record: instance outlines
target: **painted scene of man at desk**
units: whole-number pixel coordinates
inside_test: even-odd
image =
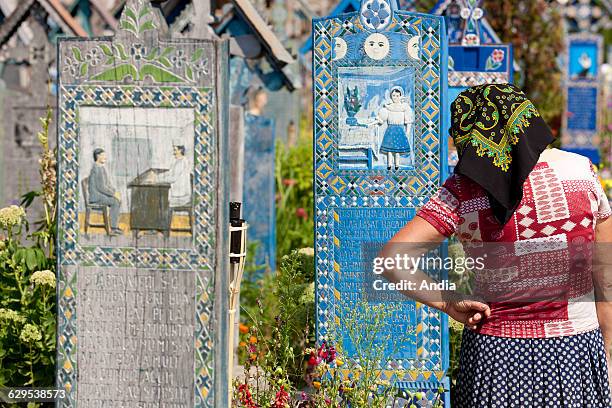
[[[192,236],[194,220],[192,197],[194,144],[194,114],[192,109],[172,109],[171,115],[166,108],[126,108],[82,107],[80,111],[79,182],[80,189],[79,214],[81,241],[88,243],[122,245],[135,239],[147,241],[151,243],[173,241],[179,244]]]
[[[412,68],[402,67],[339,67],[338,104],[338,125],[340,136],[338,147],[338,161],[340,169],[358,169],[371,170],[386,169],[390,171],[414,168],[414,139],[415,117],[414,90],[414,72]]]

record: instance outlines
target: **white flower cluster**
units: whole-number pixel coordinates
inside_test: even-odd
[[[20,340],[26,343],[34,343],[42,339],[42,335],[39,329],[35,326],[31,324],[26,324],[23,328],[20,335]]]
[[[0,226],[4,229],[8,229],[11,227],[21,224],[24,220],[26,215],[25,211],[22,207],[15,205],[11,205],[11,206],[0,209]]]
[[[44,270],[42,271],[38,271],[33,273],[33,274],[30,278],[30,282],[36,285],[45,285],[55,289],[56,285],[56,276],[52,271],[48,270]]]
[[[13,310],[4,308],[0,308],[0,321],[7,322],[11,321],[17,323],[24,323],[26,319],[17,312]]]

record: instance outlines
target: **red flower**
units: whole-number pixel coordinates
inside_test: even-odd
[[[240,384],[238,387],[238,397],[241,404],[246,408],[258,408],[254,401],[249,389],[248,384],[244,383],[246,384]]]
[[[301,208],[296,209],[296,216],[300,218],[307,219],[308,216],[307,213],[305,209],[300,207]]]
[[[328,363],[330,363],[334,361],[336,357],[336,351],[334,347],[332,346],[328,346],[324,341],[319,348],[317,353],[320,361],[324,360]]]
[[[298,182],[294,179],[283,179],[282,181],[283,185],[288,186],[292,186],[296,184]]]
[[[308,365],[312,366],[316,366],[318,364],[317,360],[314,355],[311,355],[308,361]]]
[[[274,408],[285,408],[288,406],[289,402],[289,395],[287,391],[285,391],[284,386],[281,386],[279,391],[276,394],[275,399],[272,406]]]
[[[505,53],[503,49],[495,49],[492,54],[492,60],[497,63],[501,63],[503,61]]]

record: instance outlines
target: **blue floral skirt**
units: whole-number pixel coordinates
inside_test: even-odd
[[[541,407],[552,408],[605,408],[612,407],[603,339],[599,329],[578,335],[536,339],[506,338],[478,334],[468,329],[464,329],[461,348],[459,373],[454,397],[455,407],[462,408]]]
[[[397,125],[389,124],[384,134],[383,140],[380,147],[380,151],[386,153],[386,152],[397,153],[410,153],[410,147],[404,125]]]

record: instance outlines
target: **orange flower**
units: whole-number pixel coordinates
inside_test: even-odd
[[[251,353],[249,357],[251,361],[255,361],[257,357],[257,354],[255,353]]]
[[[253,344],[257,343],[257,337],[253,336],[251,336],[249,340],[249,343]]]
[[[241,347],[246,347],[246,342],[242,341],[239,343],[240,348]]]
[[[247,325],[240,323],[239,325],[239,329],[240,333],[245,334],[249,332],[249,327]]]
[[[320,389],[321,385],[322,384],[318,381],[313,381],[313,383],[312,383],[314,387],[314,388],[319,389]]]

